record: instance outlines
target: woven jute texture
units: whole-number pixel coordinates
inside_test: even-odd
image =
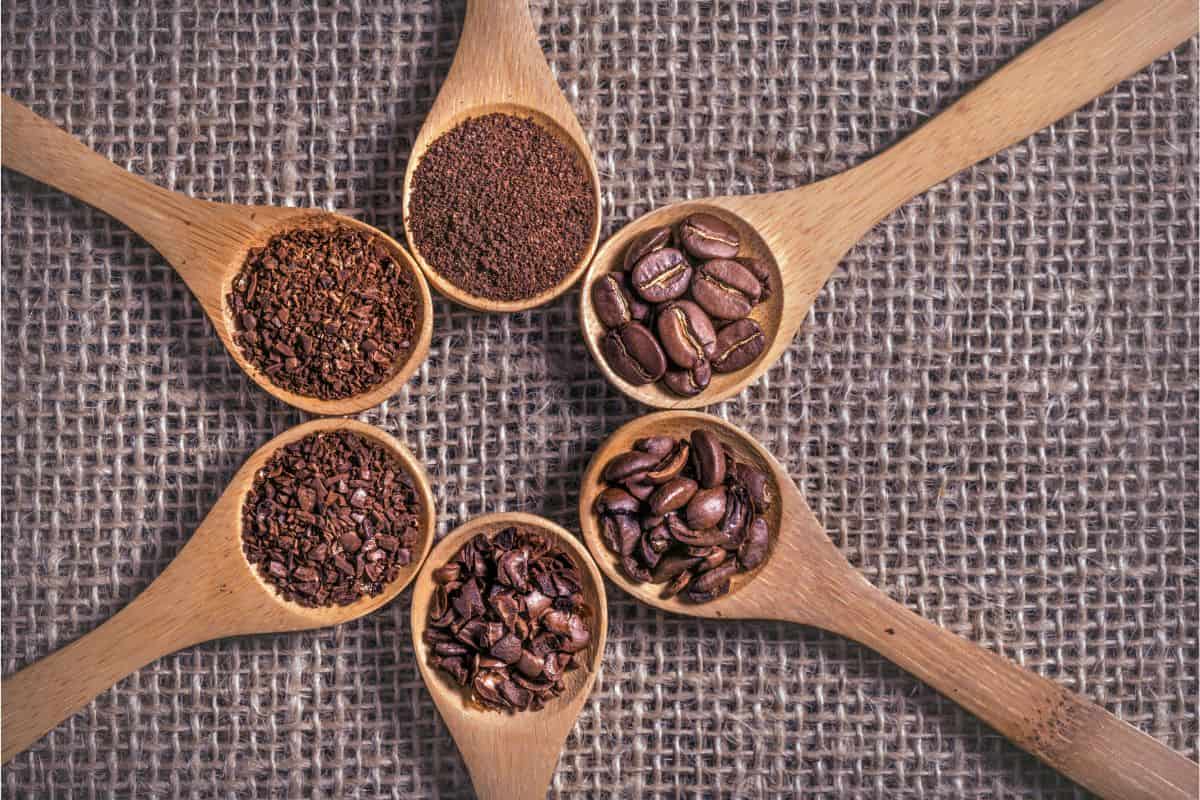
[[[890,216],[849,253],[786,355],[759,383],[711,411],[745,426],[786,463],[836,542],[869,579],[920,614],[1090,698],[1193,759],[1197,754],[1197,511],[1200,318],[1198,314],[1197,45],[1195,40],[1047,130],[942,184]],[[6,675],[95,628],[145,588],[179,549],[244,458],[270,437],[303,419],[242,376],[188,290],[158,254],[116,220],[7,170],[3,175],[3,670]],[[246,0],[145,3],[9,0],[3,16],[3,88],[122,166],[171,189],[212,200],[335,208],[399,234],[402,178],[411,143],[451,62],[464,10],[459,3],[352,0],[334,5]],[[533,6],[549,61],[593,143],[602,180],[605,233],[659,204],[685,198],[788,188],[842,171],[892,143],[1087,5],[1069,0],[895,2],[540,1]],[[647,610],[610,586],[611,629],[602,674],[561,757],[553,797],[1062,798],[1082,792],[874,653],[833,636],[786,624],[700,622]],[[406,597],[371,617],[328,631],[211,642],[162,659],[121,682],[4,769],[1,785],[9,797],[471,797],[469,778],[414,666]],[[363,417],[400,436],[427,465],[435,484],[441,534],[479,512],[525,509],[574,527],[577,478],[605,434],[643,411],[606,385],[579,336],[574,293],[536,312],[492,317],[437,302],[432,354],[401,394]]]

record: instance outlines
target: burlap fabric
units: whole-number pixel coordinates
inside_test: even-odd
[[[1198,393],[1197,48],[1195,40],[1064,121],[917,198],[877,227],[844,261],[785,358],[744,394],[711,410],[746,426],[786,462],[835,540],[867,577],[924,616],[1089,696],[1155,737],[1196,758]],[[187,289],[153,249],[107,216],[7,170],[3,176],[3,669],[6,675],[94,628],[142,590],[174,556],[243,458],[303,416],[268,397],[237,370]],[[307,2],[41,3],[5,3],[2,76],[5,90],[128,169],[170,188],[213,200],[332,207],[400,233],[401,183],[410,145],[450,63],[462,18],[461,3],[350,1],[314,10]],[[545,50],[595,149],[604,189],[605,231],[672,199],[787,188],[835,173],[886,147],[1087,4],[1078,2],[548,2],[534,4]],[[611,631],[602,674],[562,757],[551,792],[560,797],[1075,797],[1079,790],[874,653],[827,634],[781,624],[699,622],[649,611],[610,586]],[[404,600],[338,630],[213,642],[163,659],[118,684],[2,771],[8,796],[273,797],[470,797],[469,779],[417,675]],[[481,511],[528,509],[574,527],[577,478],[599,440],[641,410],[607,386],[579,339],[574,294],[534,313],[489,317],[439,302],[431,358],[398,397],[363,417],[399,435],[425,462],[435,482],[441,533]]]

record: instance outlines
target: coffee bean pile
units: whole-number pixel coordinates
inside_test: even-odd
[[[413,276],[376,235],[350,226],[332,223],[294,228],[272,237],[264,246],[251,250],[226,299],[235,321],[234,340],[245,357],[276,384],[296,394],[328,400],[344,399],[369,390],[392,376],[413,346],[421,312]]]
[[[587,666],[582,652],[592,642],[589,620],[591,612],[584,603],[580,571],[571,556],[556,548],[552,537],[538,530],[510,527],[491,534],[479,534],[466,543],[450,561],[432,574],[437,585],[430,606],[430,625],[423,637],[432,650],[431,663],[450,675],[458,685],[469,688],[471,699],[485,707],[500,710],[537,710],[564,691],[563,675],[575,666]]]
[[[609,485],[596,499],[594,510],[599,515],[602,537],[607,547],[619,556],[623,573],[636,582],[664,583],[663,598],[681,595],[691,602],[706,602],[728,593],[734,574],[755,569],[767,558],[771,533],[765,516],[773,500],[771,482],[761,469],[736,459],[712,432],[697,428],[686,441],[662,435],[638,440],[631,451],[619,455],[606,464],[602,475]]]
[[[377,596],[412,560],[418,542],[420,502],[405,467],[382,445],[352,431],[335,430],[311,434],[278,450],[258,472],[241,510],[243,551],[262,577],[284,598],[307,607],[348,605],[363,596]]]
[[[648,230],[632,240],[624,257],[624,270],[603,275],[591,287],[592,303],[599,319],[609,329],[601,343],[601,351],[612,370],[631,385],[645,385],[659,380],[675,394],[686,397],[698,396],[709,384],[713,373],[732,373],[751,364],[765,349],[765,337],[759,324],[747,315],[771,294],[770,272],[758,259],[738,256],[740,243],[737,230],[716,216],[701,213],[686,218],[674,231],[667,226]]]
[[[408,221],[418,251],[437,273],[468,294],[490,300],[519,302],[553,288],[578,264],[590,243],[596,212],[590,175],[568,145],[530,119],[495,112],[463,122],[433,142],[414,171]]]

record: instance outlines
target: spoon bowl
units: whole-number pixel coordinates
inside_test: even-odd
[[[183,549],[150,586],[107,622],[81,638],[2,681],[2,762],[10,759],[121,678],[168,653],[201,642],[229,636],[311,629],[337,625],[369,614],[394,600],[414,579],[433,543],[436,507],[423,466],[402,443],[378,428],[355,420],[321,418],[296,426],[272,439],[247,459]],[[278,449],[314,433],[335,430],[353,431],[383,446],[400,464],[410,478],[420,504],[418,540],[411,561],[379,595],[363,597],[348,605],[308,608],[283,599],[243,554],[241,510],[258,472]]]
[[[601,214],[599,177],[588,141],[569,103],[562,93],[542,51],[526,0],[468,0],[466,15],[453,64],[414,143],[404,179],[403,216],[407,241],[415,260],[427,278],[441,294],[459,304],[479,311],[507,313],[538,307],[560,296],[576,283],[592,259],[599,237]],[[588,244],[575,265],[554,286],[531,297],[518,300],[494,300],[467,292],[443,276],[427,261],[417,244],[411,225],[410,209],[415,171],[431,145],[466,120],[494,113],[502,113],[532,120],[568,147],[590,178],[594,212]]]
[[[688,201],[660,208],[625,226],[604,244],[585,275],[580,301],[581,329],[593,357],[609,382],[628,397],[653,407],[668,409],[698,408],[729,398],[760,377],[787,349],[819,293],[848,251],[879,221],[921,192],[1051,124],[1187,40],[1199,28],[1192,0],[1108,0],[1078,16],[1032,47],[902,141],[856,167],[810,185],[775,193]],[[760,257],[773,274],[773,297],[751,315],[765,331],[766,347],[754,362],[733,374],[713,374],[710,386],[692,398],[682,398],[657,384],[635,386],[620,378],[609,366],[598,348],[604,329],[591,305],[591,287],[603,274],[622,270],[624,255],[633,237],[650,227],[673,225],[698,210],[712,213],[737,227],[743,238],[742,254]]]
[[[6,95],[2,98],[3,165],[61,190],[100,209],[125,223],[159,251],[180,275],[198,300],[233,359],[255,383],[278,399],[310,413],[322,415],[350,415],[375,406],[398,392],[426,358],[431,340],[433,316],[431,295],[422,273],[405,249],[383,232],[344,215],[318,210],[220,204],[191,198],[153,185],[123,170]],[[391,367],[389,377],[363,392],[346,398],[329,400],[298,394],[279,385],[246,358],[234,339],[235,323],[226,298],[251,249],[265,245],[272,237],[288,230],[335,225],[351,227],[375,236],[411,277],[419,309],[412,346]]]
[[[539,516],[508,511],[477,517],[454,530],[437,544],[415,581],[411,610],[411,626],[415,653],[421,675],[468,766],[477,795],[484,800],[544,797],[559,757],[561,748],[594,684],[600,668],[607,634],[607,606],[603,579],[586,547],[565,529]],[[584,651],[589,667],[572,669],[564,675],[565,691],[538,711],[503,712],[484,708],[471,702],[466,691],[430,663],[430,648],[423,638],[428,626],[430,601],[437,586],[432,573],[450,561],[463,545],[479,533],[491,533],[511,526],[536,529],[552,536],[561,549],[571,556],[579,568],[585,601],[591,613],[592,642]]]
[[[783,620],[821,628],[853,639],[870,647],[977,715],[1016,744],[1101,796],[1116,798],[1195,798],[1200,790],[1200,771],[1196,764],[1082,697],[924,619],[875,588],[854,569],[829,538],[784,467],[749,434],[715,417],[691,411],[666,411],[640,417],[619,428],[598,448],[583,477],[580,494],[580,524],[584,539],[601,570],[615,583],[640,601],[667,612],[706,618]],[[773,526],[768,558],[753,572],[736,576],[729,593],[704,604],[660,596],[661,586],[629,580],[603,541],[593,504],[604,487],[602,470],[613,457],[632,449],[636,439],[663,434],[685,439],[697,428],[706,428],[734,453],[766,472],[775,492],[768,522]]]

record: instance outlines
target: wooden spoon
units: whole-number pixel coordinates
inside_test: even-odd
[[[417,578],[412,598],[411,624],[414,647],[420,672],[468,767],[477,795],[483,800],[526,800],[545,797],[564,743],[597,677],[605,645],[608,619],[604,583],[588,551],[569,531],[541,517],[512,512],[481,515],[456,529],[438,543]],[[586,602],[592,613],[591,623],[592,643],[586,651],[589,668],[572,670],[565,675],[566,691],[540,710],[508,713],[486,709],[471,703],[464,690],[429,662],[429,648],[423,638],[428,625],[430,601],[436,586],[431,573],[448,563],[461,547],[474,536],[512,526],[535,528],[552,535],[580,568]]]
[[[747,433],[714,417],[693,411],[659,412],[635,419],[614,432],[596,452],[584,476],[580,497],[581,531],[596,561],[609,578],[640,601],[669,612],[709,618],[783,620],[833,631],[870,647],[975,714],[1019,746],[1097,794],[1109,798],[1157,800],[1195,799],[1200,788],[1196,764],[1082,697],[920,617],[873,586],[854,569],[828,537],[783,466]],[[615,555],[604,546],[592,504],[603,487],[601,472],[611,458],[632,448],[635,439],[656,434],[685,438],[698,428],[708,428],[740,458],[761,468],[772,478],[776,498],[767,517],[774,535],[768,560],[754,572],[737,576],[729,594],[702,605],[661,597],[662,585],[633,583],[623,572]]]
[[[364,616],[392,601],[415,577],[434,540],[435,505],[423,467],[402,443],[380,429],[354,420],[318,419],[293,427],[261,447],[245,462],[184,548],[151,585],[115,616],[88,634],[4,680],[1,687],[3,711],[0,732],[3,763],[12,758],[122,678],[162,656],[197,643],[229,636],[310,629],[335,625]],[[241,535],[241,508],[257,472],[277,449],[317,431],[351,430],[382,444],[403,464],[421,501],[420,537],[411,562],[379,596],[362,598],[351,605],[308,609],[281,598],[259,575],[243,555]]]
[[[122,169],[6,95],[2,99],[2,164],[7,167],[61,190],[115,217],[140,235],[166,258],[193,292],[235,361],[257,384],[280,400],[311,413],[325,415],[350,415],[377,405],[397,392],[428,355],[433,315],[429,288],[408,254],[396,241],[372,227],[343,215],[309,209],[230,205],[194,199],[154,185]],[[248,361],[232,338],[236,327],[225,299],[250,249],[264,245],[271,236],[298,226],[328,225],[334,222],[364,230],[380,238],[396,260],[412,273],[421,308],[413,348],[394,365],[392,377],[364,393],[339,400],[324,400],[297,394],[275,384],[269,376]]]
[[[573,110],[562,93],[542,51],[526,0],[468,0],[466,14],[454,61],[434,103],[414,143],[405,176],[403,210],[407,240],[414,257],[428,279],[441,294],[462,305],[485,312],[515,312],[540,306],[563,294],[580,278],[595,252],[599,236],[601,212],[599,179],[592,152]],[[415,170],[433,142],[466,120],[494,113],[505,113],[533,120],[570,148],[590,176],[594,201],[594,223],[587,246],[576,265],[553,287],[530,298],[514,301],[493,300],[466,292],[440,274],[422,255],[409,222]]]
[[[1195,0],[1108,0],[1069,22],[1018,57],[934,119],[885,152],[852,169],[808,186],[767,194],[681,202],[658,209],[630,223],[605,243],[586,274],[580,299],[580,318],[585,340],[606,378],[628,397],[657,408],[696,408],[727,399],[761,376],[786,350],[820,291],[844,255],[873,225],[910,199],[961,170],[1025,138],[1062,117],[1185,41],[1198,30]],[[772,273],[773,296],[751,314],[764,330],[767,346],[754,363],[732,374],[714,375],[708,388],[693,398],[680,398],[658,384],[633,386],[614,373],[598,348],[605,329],[592,308],[590,286],[606,273],[621,270],[626,249],[634,236],[650,228],[675,224],[696,211],[714,214],[734,225],[741,234],[742,254],[759,257]]]

